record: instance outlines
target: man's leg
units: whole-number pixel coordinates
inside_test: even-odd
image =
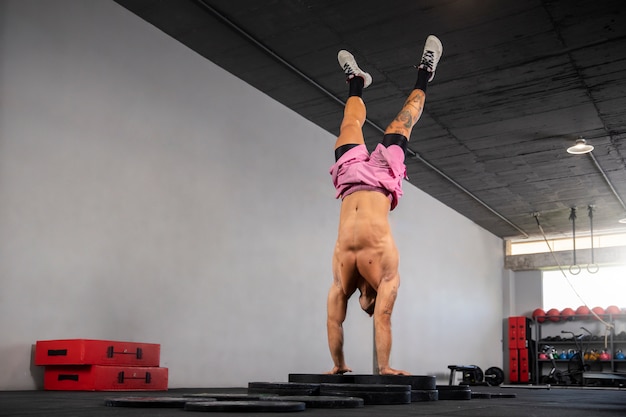
[[[378,363],[378,370],[380,374],[409,374],[405,371],[393,369],[389,365],[389,360],[392,342],[391,317],[401,279],[398,272],[399,255],[393,241],[385,252],[380,275],[381,279],[377,289],[377,299],[374,313],[376,350]],[[435,70],[442,53],[442,46],[440,41],[432,35],[427,39],[418,72],[416,84],[414,89],[409,96],[400,112],[387,128],[383,140],[385,147],[394,144],[401,145],[401,141],[409,141],[412,129],[421,116],[423,110],[427,83],[433,79]]]
[[[329,373],[341,374],[352,371],[346,364],[343,349],[343,324],[346,314],[348,299],[356,289],[356,283],[346,282],[353,280],[356,275],[354,254],[336,249],[333,258],[333,283],[328,293],[327,308],[327,328],[329,349],[335,366]],[[366,117],[366,109],[361,97],[363,89],[371,84],[371,76],[360,69],[350,52],[341,50],[338,55],[338,61],[346,76],[349,87],[349,96],[345,106],[344,113],[340,129],[340,134],[335,143],[335,155],[336,161],[344,153],[353,147],[364,143],[362,127]]]
[[[344,145],[353,145],[364,144],[362,128],[366,118],[366,110],[365,105],[362,99],[362,91],[370,85],[372,81],[371,76],[359,68],[353,56],[348,52],[343,50],[338,53],[338,60],[340,65],[344,71],[349,87],[349,92],[340,129],[340,134],[336,140],[335,147],[336,151]]]
[[[405,102],[403,107],[394,120],[388,126],[385,132],[385,135],[391,134],[402,135],[409,141],[412,129],[421,116],[424,106],[427,85],[434,77],[435,71],[443,50],[441,42],[435,36],[430,35],[426,41],[421,61],[418,67],[418,73],[416,83],[414,88]]]

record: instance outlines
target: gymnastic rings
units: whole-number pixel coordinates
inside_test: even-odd
[[[572,222],[572,231],[573,238],[572,236],[573,246],[573,265],[570,266],[569,271],[571,275],[577,275],[581,272],[582,268],[577,264],[576,255],[576,238],[575,233],[576,207],[572,207],[571,209],[569,218]]]
[[[574,275],[578,275],[581,271],[582,269],[579,265],[575,264],[569,267],[569,270],[570,274]]]

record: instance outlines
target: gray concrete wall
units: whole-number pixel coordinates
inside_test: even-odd
[[[109,339],[161,343],[163,366],[170,368],[170,387],[244,386],[251,380],[285,380],[289,372],[322,372],[331,368],[325,333],[325,305],[339,208],[329,177],[334,137],[166,36],[110,0],[61,0],[53,2],[26,0],[0,0],[0,335],[0,390],[40,388],[42,369],[32,365],[32,345],[38,340],[73,338]],[[403,201],[391,217],[400,253],[419,253],[416,257],[401,256],[402,285],[393,321],[395,333],[392,365],[420,374],[433,373],[445,378],[449,363],[470,362],[486,367],[501,364],[503,255],[500,240],[408,184]],[[355,372],[368,374],[372,369],[372,321],[352,302],[346,325],[346,355]]]

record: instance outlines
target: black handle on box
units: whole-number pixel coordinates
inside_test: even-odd
[[[120,371],[118,374],[118,383],[122,384],[123,382],[124,384],[125,379],[145,379],[145,381],[147,384],[151,383],[151,376],[150,372],[146,372],[146,374],[144,378],[133,378],[135,377],[126,378],[125,375],[124,371]]]
[[[137,359],[142,359],[143,357],[143,353],[142,348],[138,347],[135,352],[115,352],[114,347],[115,346],[109,346],[107,349],[107,358],[113,358],[115,354],[120,354],[125,355],[123,354],[135,355]]]
[[[67,356],[67,349],[59,349],[55,350],[49,349],[48,352],[48,356]]]
[[[58,377],[58,381],[74,381],[78,382],[79,378],[79,375],[75,374],[59,374]]]

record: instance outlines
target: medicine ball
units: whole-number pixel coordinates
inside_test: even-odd
[[[592,307],[592,311],[596,314],[600,316],[604,315],[605,313],[605,312],[604,308],[598,306],[593,308]]]
[[[590,313],[590,311],[588,307],[583,305],[581,306],[579,306],[576,310],[576,314],[579,315],[589,315]]]
[[[548,310],[546,315],[547,315],[550,321],[557,322],[561,319],[559,310],[555,308],[551,308],[553,309]]]
[[[560,313],[564,320],[573,320],[574,318],[573,316],[576,314],[574,310],[573,309],[568,307],[568,308],[563,309]]]
[[[538,308],[533,311],[532,316],[537,322],[542,323],[545,321],[545,317],[542,316],[546,316],[546,313],[543,309],[539,308]]]
[[[607,307],[605,311],[606,314],[617,315],[621,314],[621,309],[618,307],[614,305],[610,305],[612,306]]]

